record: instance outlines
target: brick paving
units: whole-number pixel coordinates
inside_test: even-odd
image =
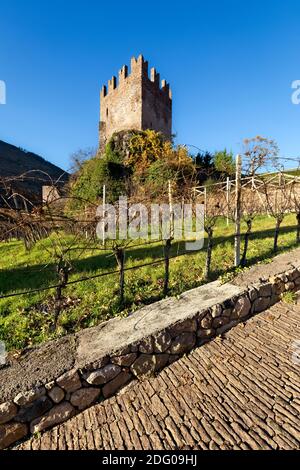
[[[70,450],[75,449],[136,450],[211,449],[300,449],[299,417],[300,413],[300,366],[292,360],[294,341],[300,340],[300,305],[290,305],[279,303],[267,311],[236,327],[225,335],[200,348],[168,367],[156,377],[142,382],[133,382],[117,396],[91,408],[65,423],[42,435],[25,442],[17,449]]]

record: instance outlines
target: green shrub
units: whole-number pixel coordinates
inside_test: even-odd
[[[120,160],[120,158],[110,149],[102,156],[98,155],[84,163],[82,167],[71,183],[71,196],[76,203],[72,202],[73,207],[79,208],[87,201],[95,203],[102,198],[103,186],[106,185],[107,193],[107,203],[114,203],[119,197],[121,195],[125,193],[125,186],[127,170]]]

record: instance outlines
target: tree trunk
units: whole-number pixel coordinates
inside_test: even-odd
[[[204,276],[205,280],[208,280],[210,275],[211,263],[212,256],[213,242],[213,230],[210,228],[206,229],[206,230],[208,237],[207,253],[206,260],[205,271]]]
[[[252,230],[252,220],[247,220],[247,231],[245,234],[244,243],[243,256],[242,254],[241,266],[244,267],[246,266],[247,260],[247,253],[249,242],[250,237]]]
[[[65,261],[60,260],[57,266],[58,279],[59,281],[58,286],[56,289],[55,301],[54,314],[54,330],[56,330],[58,321],[62,306],[62,293],[68,282],[70,270],[69,266],[64,262]]]
[[[125,270],[124,272],[125,264],[125,252],[123,248],[118,248],[114,250],[115,255],[119,270],[119,292],[120,304],[123,305],[124,303],[124,295],[125,275]]]
[[[276,253],[277,253],[278,249],[278,241],[280,228],[282,220],[278,219],[276,219],[276,223],[274,235],[274,243],[273,252]]]
[[[164,248],[165,267],[164,284],[164,288],[163,292],[164,296],[167,296],[169,291],[169,274],[170,256],[170,252],[172,244],[172,240],[171,239],[167,239],[169,240],[166,240]]]
[[[62,287],[60,284],[56,289],[55,301],[54,312],[54,325],[53,330],[55,331],[57,327],[57,324],[58,320],[61,310],[61,305],[62,291]]]
[[[300,212],[298,212],[296,218],[297,216],[297,237],[296,239],[297,243],[300,243]]]

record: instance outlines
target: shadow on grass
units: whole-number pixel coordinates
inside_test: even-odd
[[[0,295],[3,295],[22,290],[23,291],[46,287],[57,282],[54,262],[46,265],[40,264],[29,267],[0,270]],[[84,276],[94,275],[102,272],[116,270],[116,265],[115,258],[111,254],[105,253],[100,254],[77,260],[73,262],[73,274]],[[130,266],[142,264],[146,261],[161,259],[163,256],[163,248],[162,244],[128,248],[126,251],[126,259],[130,262]],[[274,256],[272,249],[272,242],[270,246],[264,250],[258,255],[248,257],[248,266],[267,259]],[[252,242],[261,241],[273,237],[274,230],[272,229],[254,231],[251,236],[249,250]],[[185,253],[185,242],[174,242],[171,251],[171,256],[184,253],[188,256],[195,255],[195,251],[190,251]],[[234,234],[219,236],[214,237],[214,246],[223,245],[229,242],[234,244]],[[226,273],[234,270],[220,268],[211,272],[211,281]],[[296,226],[283,226],[280,231],[280,235],[295,233],[296,240]],[[279,247],[278,254],[289,250],[297,246],[296,241],[291,240],[285,247]],[[203,250],[205,253],[206,242]]]

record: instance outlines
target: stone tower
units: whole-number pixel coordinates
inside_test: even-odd
[[[100,149],[102,150],[114,132],[126,130],[142,130],[151,129],[161,132],[167,139],[171,139],[172,129],[172,97],[170,88],[168,83],[163,79],[160,85],[160,75],[156,72],[155,68],[151,68],[150,79],[148,72],[148,63],[141,54],[137,59],[133,57],[131,60],[131,74],[128,73],[128,67],[124,66],[119,72],[119,77],[118,84],[115,75],[108,83],[108,88],[103,85],[100,98],[101,103],[100,110]]]

